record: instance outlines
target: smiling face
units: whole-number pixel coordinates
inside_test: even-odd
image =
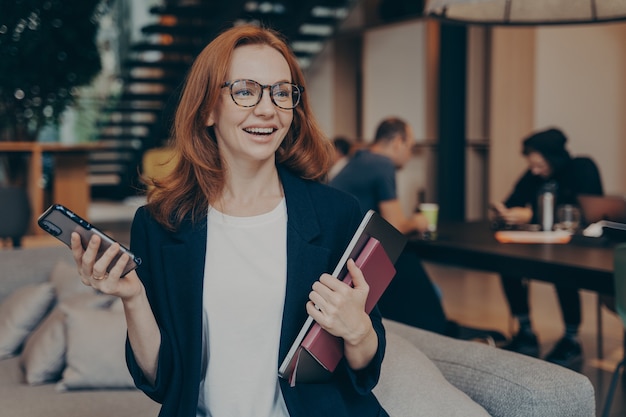
[[[207,126],[213,126],[221,156],[231,167],[241,162],[259,164],[274,163],[275,153],[290,128],[293,118],[293,110],[280,109],[272,103],[268,89],[264,89],[262,98],[256,106],[246,108],[238,106],[231,98],[229,88],[222,88],[219,102],[207,120]],[[270,85],[280,82],[291,82],[291,72],[287,62],[280,52],[267,45],[245,45],[236,48],[233,53],[227,80],[249,79],[264,85]]]

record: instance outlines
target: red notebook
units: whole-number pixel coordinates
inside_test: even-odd
[[[290,385],[294,386],[298,382],[320,382],[329,378],[343,356],[343,343],[342,339],[334,336],[327,332],[318,324],[314,323],[301,343],[294,357],[293,370],[289,376]],[[365,312],[369,314],[395,275],[395,268],[382,245],[377,239],[370,237],[355,261],[356,265],[361,269],[370,288],[365,307]],[[348,273],[342,282],[352,285],[352,276]]]

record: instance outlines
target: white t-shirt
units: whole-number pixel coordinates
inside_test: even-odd
[[[272,212],[250,217],[233,217],[210,208],[208,216],[208,231],[203,296],[203,367],[205,375],[200,387],[197,417],[289,417],[278,382],[278,355],[286,282],[286,240],[287,218],[285,198]]]

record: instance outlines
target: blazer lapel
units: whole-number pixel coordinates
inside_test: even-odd
[[[279,169],[285,194],[288,218],[287,237],[287,281],[284,307],[279,355],[279,363],[282,361],[298,333],[307,316],[305,307],[312,284],[319,279],[320,265],[326,265],[330,255],[327,249],[315,245],[310,242],[320,234],[320,226],[317,213],[305,182],[284,169]]]
[[[202,303],[207,231],[206,222],[194,226],[188,221],[178,232],[174,234],[172,240],[162,246],[162,255],[166,288],[171,302],[171,311],[179,329],[186,329],[180,333],[181,347],[183,352],[198,354],[190,356],[199,360],[200,356],[202,329]],[[181,337],[186,334],[189,338]]]

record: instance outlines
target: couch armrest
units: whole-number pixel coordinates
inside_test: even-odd
[[[441,371],[447,380],[485,408],[494,417],[529,417],[540,416],[563,417],[595,417],[595,398],[593,386],[587,377],[565,368],[537,359],[474,342],[458,340],[385,319],[384,324],[388,330],[401,336],[416,346],[432,360]]]

